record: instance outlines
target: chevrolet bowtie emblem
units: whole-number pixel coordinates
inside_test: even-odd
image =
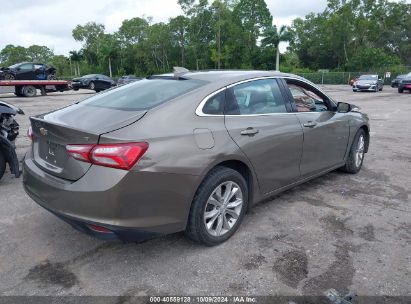
[[[49,133],[48,132],[45,128],[40,128],[40,130],[39,130],[42,135],[45,136]]]

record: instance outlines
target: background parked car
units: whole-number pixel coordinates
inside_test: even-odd
[[[353,89],[354,92],[363,91],[372,91],[376,92],[384,90],[383,89],[383,81],[378,75],[374,74],[368,74],[366,75],[362,75],[354,82]]]
[[[398,87],[398,91],[399,93],[403,93],[405,89],[411,92],[411,73],[410,73],[406,75],[405,76],[399,83]]]
[[[12,65],[7,68],[2,67],[0,70],[0,79],[7,80],[52,80],[56,79],[56,69],[47,65],[42,63],[37,63],[23,62]]]
[[[404,74],[403,75],[399,75],[394,79],[392,80],[391,87],[396,88],[394,87],[399,87],[399,85],[400,81],[406,77],[408,75]]]
[[[75,91],[79,90],[80,88],[93,90],[97,92],[111,88],[111,87],[116,85],[115,81],[111,78],[105,75],[99,74],[92,74],[88,75],[85,75],[79,78],[74,78],[72,81],[72,86]]]
[[[125,75],[127,76],[123,76],[117,80],[117,85],[122,85],[134,82],[143,79],[134,75]]]

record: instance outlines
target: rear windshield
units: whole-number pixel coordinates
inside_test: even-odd
[[[94,96],[80,103],[83,105],[132,111],[145,110],[152,108],[169,100],[193,90],[205,84],[205,81],[194,80],[158,79],[145,79],[138,82],[134,82],[130,84],[119,87]]]

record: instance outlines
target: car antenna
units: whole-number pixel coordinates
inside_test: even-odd
[[[173,67],[174,78],[178,79],[185,74],[190,72],[189,70],[183,67]]]

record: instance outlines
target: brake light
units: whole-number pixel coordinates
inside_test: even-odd
[[[66,148],[68,153],[75,159],[101,166],[109,167],[126,170],[131,169],[144,154],[148,148],[148,144],[144,142],[139,142],[137,143],[102,144],[100,145],[67,145]]]
[[[91,162],[90,157],[90,153],[93,148],[96,145],[67,145],[66,148],[67,152],[74,158],[81,161],[87,162]]]

